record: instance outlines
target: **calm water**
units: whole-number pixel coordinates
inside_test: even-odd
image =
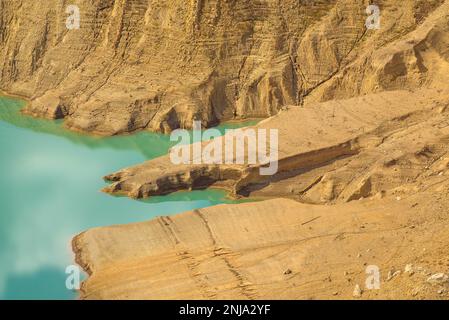
[[[18,111],[24,104],[21,100],[0,97],[0,299],[73,299],[77,294],[65,289],[66,267],[74,262],[69,243],[74,235],[93,227],[144,221],[156,216],[172,214],[222,203],[232,203],[222,191],[210,190],[178,193],[162,197],[156,197],[143,201],[137,201],[124,197],[114,197],[98,191],[105,186],[102,177],[119,169],[165,154],[171,145],[168,136],[146,132],[124,137],[99,138],[73,133],[63,129],[60,122],[35,119],[21,115]]]

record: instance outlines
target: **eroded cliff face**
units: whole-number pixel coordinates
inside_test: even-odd
[[[201,119],[205,126],[234,117],[266,117],[276,114],[284,105],[300,105],[307,101],[320,101],[336,97],[349,97],[382,89],[395,89],[404,82],[404,74],[411,70],[418,74],[411,86],[434,81],[438,70],[420,68],[420,51],[430,49],[448,61],[444,43],[428,49],[427,42],[406,43],[394,52],[377,53],[379,47],[386,47],[395,40],[416,29],[443,1],[405,1],[399,7],[396,0],[377,1],[382,11],[382,28],[374,32],[365,28],[367,1],[359,0],[261,0],[257,1],[181,0],[118,0],[76,1],[50,0],[43,3],[30,0],[0,0],[0,36],[1,90],[31,98],[31,103],[25,111],[33,115],[52,118],[65,118],[68,128],[105,135],[119,134],[142,129],[167,132],[179,127],[191,128],[193,119]],[[79,30],[67,30],[66,24],[68,4],[78,5],[81,17]],[[444,26],[432,25],[426,36],[439,38]],[[405,66],[388,77],[385,71],[398,61]]]
[[[73,247],[78,263],[91,275],[81,288],[81,297],[87,299],[109,298],[188,299],[349,299],[447,299],[449,290],[447,270],[448,240],[445,230],[448,222],[449,172],[449,1],[378,1],[382,9],[382,28],[373,32],[359,27],[361,1],[336,1],[328,4],[331,10],[317,18],[319,9],[297,38],[294,31],[285,33],[277,48],[279,54],[288,43],[288,50],[259,69],[260,57],[249,55],[236,82],[250,83],[257,69],[267,73],[256,84],[238,92],[235,107],[240,115],[249,110],[265,110],[265,102],[253,98],[265,92],[287,93],[282,88],[292,87],[294,105],[275,110],[277,114],[258,124],[257,129],[279,129],[279,171],[273,176],[263,177],[257,174],[257,166],[220,164],[174,165],[166,155],[106,176],[112,182],[104,191],[137,198],[211,186],[225,188],[237,196],[253,196],[272,200],[237,205],[224,205],[194,211],[171,217],[161,217],[145,223],[92,229],[73,238]],[[370,265],[378,266],[381,273],[381,289],[365,290],[366,268]],[[292,77],[270,78],[269,86],[260,86],[273,69],[291,71]],[[267,48],[254,46],[252,50],[272,54]],[[324,8],[324,2],[314,1],[314,8]],[[289,31],[295,28],[286,22]]]
[[[80,291],[82,299],[418,299],[449,299],[447,226],[449,219],[449,87],[445,90],[393,91],[318,104],[313,108],[290,108],[259,124],[257,128],[280,128],[279,173],[261,182],[260,177],[248,174],[248,165],[173,165],[166,156],[118,172],[107,177],[114,182],[105,191],[143,197],[210,185],[227,188],[235,193],[254,195],[259,198],[275,198],[270,200],[234,205],[221,205],[172,216],[163,216],[144,223],[91,229],[75,237],[73,243],[76,260],[89,274]],[[373,266],[380,271],[380,289],[371,290],[366,286],[368,266]],[[441,280],[432,281],[434,274]],[[302,120],[307,126],[297,126]]]
[[[97,228],[77,236],[73,243],[78,263],[91,275],[82,288],[82,298],[290,298],[351,298],[355,284],[363,284],[366,264],[378,264],[384,274],[382,291],[363,293],[365,298],[447,298],[449,283],[431,284],[425,280],[430,273],[446,272],[449,177],[449,50],[449,0],[376,0],[381,10],[381,29],[366,30],[366,6],[373,1],[353,0],[263,0],[257,1],[235,0],[148,0],[70,1],[81,9],[81,29],[69,30],[65,27],[67,1],[0,0],[0,36],[1,90],[31,98],[25,112],[41,117],[64,118],[68,128],[105,135],[125,133],[143,129],[167,132],[179,127],[190,128],[194,119],[201,119],[205,126],[231,118],[273,116],[257,127],[279,129],[279,173],[263,179],[246,165],[173,165],[166,156],[108,175],[111,184],[104,191],[138,198],[210,186],[226,188],[239,196],[251,195],[278,199],[234,206],[219,206],[134,225]],[[402,270],[411,263],[415,271],[391,277],[384,275]]]
[[[318,104],[313,108],[289,108],[255,126],[259,130],[277,129],[279,137],[277,167],[273,175],[260,175],[260,164],[249,164],[246,158],[242,162],[235,161],[237,155],[233,153],[234,164],[209,164],[211,163],[174,165],[169,154],[138,165],[123,169],[106,177],[111,183],[104,191],[115,194],[123,194],[135,198],[142,198],[165,194],[175,191],[202,188],[212,186],[226,189],[235,196],[277,197],[288,197],[303,203],[328,204],[352,201],[375,196],[382,197],[387,193],[416,192],[415,187],[428,178],[428,174],[436,176],[447,168],[446,154],[448,150],[446,143],[449,132],[447,128],[449,112],[449,88],[432,90],[426,89],[413,92],[407,91],[391,91],[343,100],[330,101]],[[225,136],[214,139],[224,145],[227,140]]]

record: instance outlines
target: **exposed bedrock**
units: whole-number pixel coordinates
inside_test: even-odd
[[[367,197],[399,187],[408,181],[415,181],[433,158],[438,157],[447,135],[445,124],[448,120],[446,107],[449,103],[449,90],[421,90],[414,93],[407,91],[394,91],[343,100],[336,100],[318,104],[310,108],[289,108],[249,129],[279,129],[278,171],[273,175],[264,176],[260,174],[260,164],[248,165],[246,152],[244,164],[209,164],[181,165],[173,163],[169,155],[148,161],[139,165],[121,170],[106,177],[112,184],[104,189],[110,193],[124,194],[136,198],[165,194],[180,190],[199,189],[213,186],[227,189],[236,196],[240,195],[277,196],[291,197],[302,202],[325,203],[336,201],[349,201]],[[224,145],[226,136],[214,139]],[[202,142],[206,145],[212,142]]]
[[[448,262],[447,227],[449,213],[449,91],[439,90],[400,91],[377,94],[346,100],[321,103],[312,108],[288,108],[257,127],[280,127],[280,159],[279,174],[260,182],[258,174],[248,180],[245,166],[173,166],[165,156],[114,174],[108,178],[115,181],[108,190],[139,197],[208,185],[218,185],[260,197],[276,198],[265,201],[235,205],[221,205],[193,211],[170,217],[159,217],[148,222],[91,229],[75,237],[72,242],[76,260],[89,274],[80,291],[83,299],[448,299],[448,281],[432,282],[428,280],[434,275],[446,275]],[[380,289],[372,290],[367,287],[367,273],[373,268],[379,271]],[[362,288],[354,295],[355,287]]]
[[[315,108],[289,109],[258,125],[269,127],[279,121],[284,123],[280,148],[281,159],[295,159],[262,186],[249,179],[243,186],[255,197],[283,197],[265,201],[235,205],[222,205],[193,211],[170,217],[160,217],[144,223],[91,229],[73,238],[73,248],[77,261],[89,274],[80,291],[82,299],[352,299],[355,286],[362,288],[356,299],[447,299],[448,282],[431,283],[428,276],[447,272],[448,255],[447,236],[449,180],[449,92],[424,90],[415,94],[399,91],[319,104]],[[114,182],[108,191],[121,192],[138,197],[206,185],[221,184],[233,189],[241,182],[245,166],[179,167],[171,165],[167,158],[160,158],[119,172],[109,177]],[[379,269],[380,290],[370,290],[365,287],[369,265]],[[340,112],[333,114],[335,103],[340,104]],[[298,119],[308,122],[303,127]]]
[[[141,10],[128,10],[144,2],[121,1],[104,4],[101,13],[107,23],[98,24],[97,41],[74,70],[57,85],[44,88],[31,71],[33,82],[23,83],[19,69],[14,66],[15,80],[1,83],[12,91],[28,93],[34,100],[27,110],[32,113],[63,117],[70,128],[111,135],[145,128],[166,132],[178,127],[190,127],[193,119],[202,119],[204,126],[232,117],[269,117],[254,128],[279,130],[279,168],[274,176],[259,175],[260,165],[230,164],[175,165],[167,155],[106,176],[111,183],[104,191],[140,198],[183,190],[211,187],[225,188],[235,196],[249,196],[271,200],[239,205],[221,205],[138,224],[91,229],[74,238],[73,247],[78,263],[91,275],[81,289],[81,298],[216,299],[311,299],[318,298],[335,299],[353,297],[355,287],[359,287],[356,298],[448,298],[449,283],[432,284],[425,280],[431,275],[447,271],[448,255],[447,235],[449,182],[449,1],[377,1],[382,17],[380,30],[365,30],[367,1],[236,1],[151,2],[152,6],[141,6]],[[365,290],[366,268],[371,265],[378,266],[381,273],[381,290]],[[132,15],[145,22],[145,32],[138,33]],[[46,70],[45,57],[37,70]],[[79,55],[70,55],[70,59],[79,59]]]
[[[426,281],[430,275],[447,272],[448,255],[447,236],[448,207],[447,199],[449,188],[447,174],[445,178],[434,178],[428,191],[399,200],[390,197],[376,201],[365,200],[328,206],[306,205],[286,198],[238,205],[222,205],[193,211],[170,217],[160,217],[147,222],[122,226],[95,228],[79,235],[72,241],[78,262],[91,275],[81,288],[81,299],[352,299],[355,285],[362,287],[362,299],[447,299],[448,283],[432,284]],[[380,290],[369,290],[365,287],[367,266],[379,267]]]
[[[356,0],[308,1],[285,0],[235,1],[133,0],[69,1],[51,0],[42,3],[31,0],[0,0],[0,37],[1,89],[30,99],[31,103],[25,111],[32,115],[51,118],[65,118],[68,128],[104,135],[120,134],[144,129],[167,132],[179,127],[191,128],[193,119],[202,120],[205,127],[230,118],[265,117],[277,114],[284,105],[299,105],[313,101],[321,101],[336,97],[347,98],[363,93],[395,89],[406,83],[412,88],[424,83],[430,86],[442,81],[443,71],[436,64],[447,64],[447,1],[404,1],[399,7],[396,0],[378,1],[382,14],[382,28],[375,31],[365,29],[367,1]],[[81,11],[80,30],[68,30],[65,25],[67,17],[65,11],[68,4],[77,4]],[[406,40],[399,46],[397,40],[413,34],[413,42]]]

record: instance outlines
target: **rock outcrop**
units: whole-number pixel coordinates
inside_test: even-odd
[[[318,104],[313,108],[294,108],[285,110],[257,126],[267,128],[280,127],[280,172],[262,181],[259,175],[248,175],[249,166],[222,165],[173,166],[165,156],[119,172],[108,177],[115,182],[105,191],[126,194],[133,197],[143,197],[185,189],[213,186],[227,188],[236,194],[276,199],[237,205],[222,205],[137,224],[93,229],[79,235],[72,242],[77,261],[90,275],[80,291],[82,299],[408,299],[448,299],[448,284],[428,281],[429,274],[445,274],[448,261],[446,226],[449,221],[449,90],[425,90],[414,93],[398,91]],[[379,290],[366,284],[372,268],[379,271]],[[341,107],[334,115],[335,104]],[[417,270],[410,272],[410,264]]]
[[[236,196],[282,196],[309,203],[328,203],[338,201],[350,201],[374,195],[379,192],[393,189],[411,181],[416,182],[423,170],[446,151],[439,144],[444,144],[447,134],[445,124],[449,119],[445,108],[449,103],[449,90],[428,90],[412,91],[392,91],[344,100],[331,101],[304,108],[289,108],[255,126],[255,129],[277,129],[279,138],[277,174],[265,176],[259,174],[260,165],[240,164],[205,164],[179,165],[172,162],[169,155],[148,161],[142,164],[121,170],[106,177],[112,184],[103,190],[115,194],[122,194],[135,198],[141,198],[183,190],[203,188],[212,186],[226,189]],[[225,136],[215,139],[223,146],[227,140]]]
[[[30,99],[31,103],[25,111],[32,115],[53,118],[65,118],[68,128],[104,135],[120,134],[144,129],[167,132],[179,127],[191,128],[193,119],[203,120],[205,127],[235,117],[266,117],[276,114],[284,105],[302,105],[306,100],[320,101],[397,88],[404,84],[414,86],[443,80],[440,63],[448,64],[446,32],[447,4],[441,0],[423,1],[404,0],[399,7],[396,0],[377,1],[383,17],[380,30],[367,30],[365,26],[367,1],[357,0],[307,0],[212,1],[108,0],[47,1],[43,4],[32,0],[1,0],[0,5],[0,37],[1,89]],[[68,5],[77,5],[80,10],[80,29],[69,30],[66,26]],[[428,57],[433,59],[423,66],[422,60]],[[408,35],[409,39],[397,40]]]
[[[308,205],[285,199],[275,199],[261,202],[235,205],[223,205],[194,211],[171,217],[162,217],[145,223],[92,229],[76,237],[72,243],[79,262],[91,275],[81,288],[81,298],[88,299],[352,299],[355,284],[359,284],[363,290],[360,299],[448,299],[449,284],[443,282],[434,284],[427,281],[429,274],[447,272],[448,252],[447,240],[448,206],[447,201],[449,186],[446,178],[424,192],[399,201],[391,197],[377,201],[365,200],[331,206]],[[368,266],[376,266],[379,271],[380,289],[366,288]],[[414,274],[400,273],[409,263],[416,267]],[[389,279],[388,273],[396,274]],[[444,192],[436,190],[444,187]]]
[[[366,3],[351,1],[313,2],[314,12],[298,38],[289,20],[281,24],[289,29],[276,48],[288,48],[285,61],[278,57],[259,70],[291,70],[291,74],[283,73],[281,83],[274,78],[267,82],[260,77],[257,85],[241,86],[232,109],[236,114],[261,115],[252,112],[268,105],[260,96],[260,91],[275,93],[269,104],[272,117],[258,124],[256,128],[279,129],[279,172],[273,176],[263,177],[257,174],[258,165],[173,165],[166,156],[117,172],[106,177],[112,184],[104,190],[137,198],[163,194],[179,190],[212,187],[226,188],[235,196],[250,196],[272,200],[236,205],[222,205],[138,224],[92,229],[75,237],[73,246],[78,262],[91,275],[81,289],[81,298],[216,299],[347,299],[447,299],[447,248],[449,149],[449,45],[449,1],[404,1],[399,8],[397,2],[379,1],[383,12],[382,28],[374,32],[358,26],[364,16],[351,10]],[[239,74],[249,82],[261,57],[250,56]],[[367,278],[372,270],[380,271],[378,288],[369,287]],[[279,3],[283,15],[290,12]]]
[[[80,30],[66,29],[67,1],[0,0],[0,90],[26,97],[31,101],[24,112],[38,117],[64,118],[67,128],[102,135],[122,134],[142,130],[169,132],[177,128],[191,128],[193,120],[201,120],[204,128],[224,120],[256,117],[267,118],[255,128],[279,130],[279,171],[271,177],[258,174],[261,165],[175,165],[165,156],[106,176],[111,183],[104,191],[139,198],[182,190],[210,187],[226,188],[235,197],[251,196],[270,200],[238,205],[223,205],[131,225],[96,228],[78,235],[72,242],[77,261],[90,275],[81,289],[81,298],[217,299],[322,298],[447,298],[449,162],[449,0],[377,0],[381,13],[381,28],[371,31],[366,26],[368,0],[259,0],[255,1],[183,0],[77,0],[70,3],[81,8]],[[371,290],[364,285],[368,266],[378,267],[382,275],[381,289]]]

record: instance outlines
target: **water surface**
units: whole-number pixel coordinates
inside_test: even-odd
[[[137,201],[124,197],[114,197],[98,191],[105,186],[102,176],[121,169],[167,153],[168,148],[173,145],[166,135],[144,132],[129,136],[102,138],[88,136],[71,132],[63,129],[61,122],[37,119],[21,115],[19,111],[24,105],[24,101],[0,96],[0,285],[0,299],[73,299],[77,295],[65,288],[65,268],[73,263],[70,242],[73,236],[91,227],[130,223],[148,220],[156,216],[172,214],[222,203],[233,203],[223,191],[209,190],[177,193],[161,197],[154,197],[144,201]],[[228,126],[221,126],[220,130],[241,126],[241,123]]]

